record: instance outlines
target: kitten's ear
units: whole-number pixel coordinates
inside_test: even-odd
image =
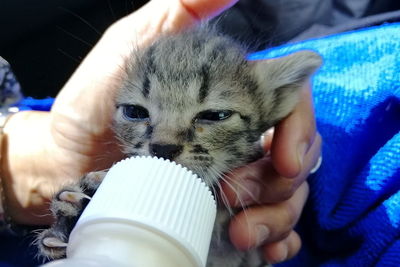
[[[310,77],[322,63],[322,59],[317,53],[310,51],[301,51],[283,57],[252,62],[254,69],[255,76],[259,85],[258,90],[259,90],[258,94],[261,98],[265,119],[270,123],[274,123],[280,120],[289,114],[293,109],[299,98],[300,90]]]

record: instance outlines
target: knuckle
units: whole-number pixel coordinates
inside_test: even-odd
[[[286,201],[290,199],[293,195],[293,194],[292,190],[286,190],[282,192],[280,196],[280,200],[282,201]]]
[[[276,236],[272,239],[275,241],[282,240],[288,237],[289,235],[293,229],[292,225],[286,224],[285,225],[281,225],[281,227],[273,234]]]
[[[316,127],[312,125],[310,125],[310,126],[306,132],[304,134],[302,142],[303,141],[306,145],[307,143],[310,148],[315,141],[318,135],[317,130],[316,132]]]
[[[295,183],[295,179],[284,179],[286,180],[284,186],[282,186],[278,195],[279,195],[280,201],[286,201],[290,199],[294,194],[297,188],[297,184]]]
[[[317,145],[318,143],[319,149],[319,153],[321,153],[320,148],[322,147],[323,139],[319,132],[317,132],[316,141]]]
[[[306,124],[301,136],[299,142],[302,143],[306,144],[308,147],[309,148],[316,142],[317,138],[320,138],[320,135],[318,131],[317,132],[316,122],[313,120],[309,120],[311,121],[305,122]]]
[[[299,213],[297,205],[294,204],[289,201],[284,203],[286,204],[284,205],[283,206],[283,224],[286,225],[287,229],[285,230],[289,231],[292,230],[293,227],[296,223],[297,222]]]

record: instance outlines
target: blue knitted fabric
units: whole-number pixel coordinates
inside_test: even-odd
[[[324,64],[313,80],[313,88],[318,128],[323,138],[323,164],[317,173],[309,178],[310,188],[310,197],[298,228],[304,242],[300,256],[280,266],[400,266],[400,71],[400,24],[389,24],[353,32],[342,34],[285,46],[253,54],[249,58],[258,59],[278,56],[301,49],[313,49],[324,57]]]

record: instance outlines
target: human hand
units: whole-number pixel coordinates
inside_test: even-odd
[[[261,159],[237,170],[227,178],[233,187],[226,184],[221,185],[230,205],[240,208],[243,204],[248,207],[239,213],[231,220],[229,232],[231,240],[238,249],[245,250],[260,246],[264,257],[269,263],[277,263],[291,258],[296,255],[301,246],[301,239],[293,229],[299,218],[307,198],[309,189],[306,179],[310,172],[318,163],[322,140],[316,129],[310,86],[303,86],[300,100],[293,112],[276,126],[274,132],[267,132],[264,138],[263,147],[265,151],[270,151]]]
[[[6,152],[3,150],[2,173],[9,215],[18,223],[27,224],[46,224],[51,222],[51,217],[48,213],[48,200],[63,184],[76,180],[86,172],[110,167],[112,163],[121,158],[120,152],[110,128],[111,119],[114,112],[114,95],[121,82],[128,57],[134,48],[138,48],[149,43],[158,35],[172,33],[189,27],[202,20],[216,15],[234,4],[238,0],[152,0],[139,10],[122,19],[110,27],[99,42],[88,55],[58,95],[51,112],[21,112],[11,117],[4,130],[6,137]]]

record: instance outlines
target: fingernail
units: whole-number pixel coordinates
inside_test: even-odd
[[[256,182],[252,180],[247,179],[240,184],[242,185],[238,185],[236,189],[237,189],[237,197],[235,205],[238,206],[243,206],[251,204],[257,201],[258,198],[260,193],[260,185]]]
[[[322,163],[322,156],[320,156],[317,161],[317,162],[314,167],[310,170],[310,174],[312,174],[316,172],[320,167]]]
[[[264,243],[269,236],[270,232],[269,228],[265,225],[261,224],[255,226],[256,238],[255,248],[256,247],[257,247]]]
[[[274,132],[274,127],[271,128],[266,131],[266,132],[261,135],[260,143],[264,152],[267,154],[271,153],[270,152],[270,149]]]
[[[298,145],[297,150],[298,168],[298,173],[300,173],[303,167],[304,157],[307,151],[308,147],[309,146],[305,143],[302,143]]]

